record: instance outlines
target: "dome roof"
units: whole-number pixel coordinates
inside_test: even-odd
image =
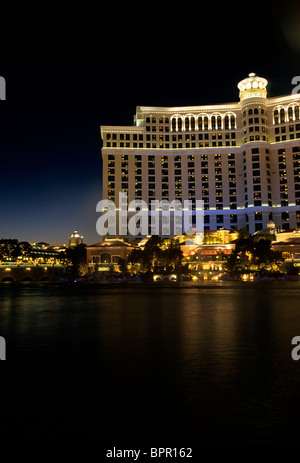
[[[259,77],[254,73],[250,73],[247,78],[244,79],[238,83],[238,87],[240,91],[240,100],[257,97],[263,98],[267,98],[267,92],[266,88],[268,84],[268,82],[265,78]]]
[[[71,234],[70,238],[82,238],[84,237],[79,235],[77,230],[76,230],[72,233],[74,234]]]

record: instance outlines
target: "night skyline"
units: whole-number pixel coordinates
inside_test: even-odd
[[[87,245],[101,240],[96,231],[96,204],[101,198],[101,148],[100,125],[132,125],[136,106],[142,105],[165,106],[200,105],[238,101],[237,83],[251,72],[268,79],[268,97],[290,94],[292,90],[291,78],[300,74],[298,63],[299,51],[296,33],[299,17],[296,2],[287,2],[284,11],[265,6],[261,9],[259,19],[250,11],[240,20],[244,27],[239,28],[231,12],[222,6],[218,16],[207,13],[205,24],[189,19],[189,24],[176,22],[164,24],[164,14],[160,18],[158,31],[153,31],[154,12],[140,25],[141,19],[121,23],[122,11],[114,27],[115,33],[91,22],[88,33],[71,23],[56,24],[55,31],[49,26],[38,34],[26,35],[18,45],[9,43],[0,60],[0,74],[7,80],[7,102],[0,102],[2,173],[0,203],[1,219],[0,238],[12,238],[33,242],[45,241],[51,244],[64,244],[74,229],[78,229]],[[176,39],[176,30],[181,27],[180,40]],[[286,24],[291,24],[288,34]]]

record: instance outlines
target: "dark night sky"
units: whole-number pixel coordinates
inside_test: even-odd
[[[100,125],[132,125],[136,105],[172,106],[213,104],[238,101],[237,83],[253,71],[269,80],[269,97],[292,93],[292,77],[300,74],[300,13],[297,1],[280,2],[244,2],[248,7],[214,3],[211,8],[204,8],[202,3],[181,5],[176,2],[168,3],[168,9],[161,7],[167,3],[130,3],[131,7],[115,4],[104,7],[101,1],[91,3],[61,2],[56,10],[44,6],[40,11],[18,10],[18,15],[12,15],[1,38],[0,73],[7,81],[7,101],[0,101],[0,142],[1,164],[0,200],[0,237],[31,241],[45,241],[52,244],[66,243],[69,235],[76,229],[83,235],[86,245],[99,241],[95,226],[97,218],[96,204],[101,198],[101,152]]]

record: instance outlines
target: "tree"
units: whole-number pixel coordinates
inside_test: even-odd
[[[144,272],[146,269],[146,261],[144,251],[140,248],[136,248],[134,249],[133,249],[128,258],[128,262],[132,264],[139,264]]]
[[[68,275],[71,280],[74,280],[84,274],[86,269],[86,245],[82,243],[72,248],[68,248],[66,251],[66,256],[68,260],[71,264],[68,269]]]
[[[18,255],[23,257],[21,258],[23,259],[30,256],[30,253],[32,248],[30,244],[30,243],[23,241],[24,242],[20,242],[18,246]]]
[[[161,244],[162,246],[162,240],[158,235],[154,235],[150,237],[150,238],[146,243],[144,247],[143,254],[144,252],[143,259],[143,263],[147,270],[149,271],[153,268],[155,264],[155,260],[159,259],[161,257],[162,253]]]
[[[291,276],[292,275],[298,275],[299,273],[299,268],[294,265],[293,262],[286,262],[284,266],[284,273]]]
[[[139,248],[132,251],[128,259],[130,263],[136,264],[140,264],[142,272],[150,272],[155,270],[156,272],[171,271],[175,271],[181,268],[181,264],[183,257],[182,251],[180,249],[172,240],[170,246],[166,249],[162,250],[163,241],[159,236],[153,235],[146,243],[143,250]]]
[[[232,254],[227,259],[225,266],[226,271],[232,275],[236,275],[247,272],[250,270],[255,271],[267,271],[271,270],[273,266],[277,266],[282,260],[281,254],[272,250],[272,239],[270,236],[262,235],[250,235],[245,231],[235,242],[235,249]]]

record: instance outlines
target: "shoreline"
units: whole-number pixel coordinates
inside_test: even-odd
[[[227,279],[228,280],[210,281],[212,280],[198,281],[134,281],[130,280],[114,281],[75,281],[71,282],[65,281],[34,281],[12,282],[0,282],[0,288],[27,287],[38,287],[43,288],[50,287],[72,288],[97,287],[132,287],[179,288],[205,288],[238,286],[244,285],[248,287],[251,286],[274,286],[279,283],[286,284],[291,284],[297,288],[296,284],[300,282],[300,280],[288,279],[281,280],[277,279],[259,279],[250,281]]]

